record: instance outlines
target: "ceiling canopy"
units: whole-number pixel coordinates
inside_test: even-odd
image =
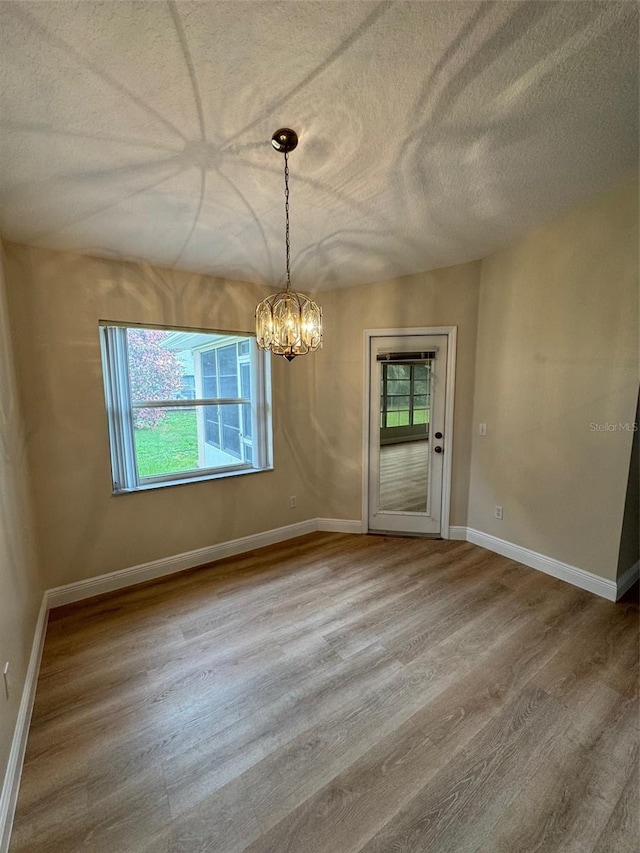
[[[312,291],[415,273],[485,256],[562,211],[619,183],[638,168],[638,5],[634,2],[245,2],[108,2],[0,2],[0,231],[10,240],[98,255],[146,260],[157,264],[278,286],[284,277],[283,157],[271,148],[271,133],[283,126],[295,129],[301,141],[290,157],[292,286]]]

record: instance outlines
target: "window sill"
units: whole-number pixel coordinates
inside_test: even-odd
[[[274,466],[268,466],[263,468],[251,468],[232,471],[228,471],[211,474],[211,473],[200,476],[187,477],[155,482],[144,483],[134,488],[118,490],[112,489],[112,495],[117,496],[133,494],[140,492],[175,486],[179,486],[194,483],[200,483],[208,481],[226,479],[239,476],[274,471]]]

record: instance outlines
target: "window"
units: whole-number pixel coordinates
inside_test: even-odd
[[[430,362],[382,363],[380,395],[380,439],[383,444],[399,440],[427,438],[430,415]]]
[[[382,367],[381,396],[380,406],[381,410],[381,427],[389,427],[423,424],[428,422],[429,396],[429,366],[425,364],[390,364],[384,363]]]
[[[113,490],[118,493],[268,469],[272,467],[269,356],[256,347],[252,336],[246,334],[100,324],[103,369],[111,454]]]

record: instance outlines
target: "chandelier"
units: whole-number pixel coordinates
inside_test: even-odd
[[[298,141],[296,132],[288,128],[281,128],[274,133],[271,141],[274,148],[284,154],[285,216],[286,278],[286,289],[264,299],[255,309],[257,346],[283,356],[289,361],[300,355],[314,351],[322,347],[322,310],[311,298],[304,294],[291,289],[290,270],[289,182],[288,154],[296,148]]]

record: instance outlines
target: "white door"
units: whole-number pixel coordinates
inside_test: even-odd
[[[379,532],[397,532],[437,536],[441,534],[444,460],[447,452],[447,437],[445,433],[446,378],[448,335],[424,335],[372,336],[370,340],[369,403],[369,439],[368,530]]]

